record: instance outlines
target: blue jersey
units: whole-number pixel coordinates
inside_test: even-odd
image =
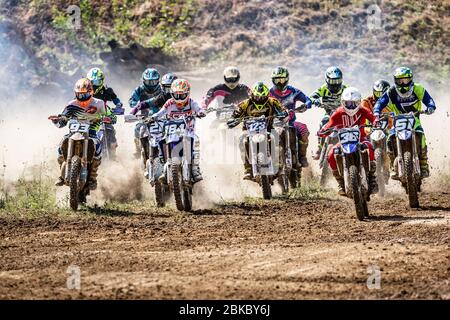
[[[302,91],[298,89],[288,85],[283,92],[279,91],[275,86],[270,89],[270,96],[276,99],[288,110],[293,111],[296,106],[296,102],[299,101],[306,104],[308,109],[312,107],[312,102],[309,97],[305,95]],[[289,122],[291,126],[295,122],[296,118],[295,113],[291,111],[291,117]]]
[[[164,93],[159,85],[155,91],[156,92],[150,93],[145,89],[144,85],[140,85],[134,90],[130,99],[129,100],[129,104],[131,108],[135,108],[139,102],[144,102],[147,107],[140,110],[142,115],[147,115],[150,113],[155,113],[159,111],[160,106],[158,107],[154,102],[154,98],[155,98]]]

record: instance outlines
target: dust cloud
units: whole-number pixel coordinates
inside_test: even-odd
[[[47,118],[49,114],[58,114],[72,97],[52,91],[35,93],[25,91],[9,97],[0,104],[0,160],[5,169],[4,179],[13,181],[23,175],[26,168],[44,162],[52,164],[53,169],[48,173],[56,179],[59,171],[56,161],[57,146],[67,129],[57,129]],[[220,130],[212,129],[215,116],[213,112],[205,118],[198,120],[197,126],[201,149],[201,164],[204,180],[195,186],[195,208],[207,208],[219,202],[233,200],[242,200],[247,196],[260,196],[261,191],[256,183],[242,181],[243,169],[238,143],[241,132],[240,128]],[[104,160],[99,171],[99,189],[92,193],[90,203],[102,203],[106,201],[153,200],[153,189],[144,180],[140,160],[134,159],[133,124],[125,124],[120,115],[116,127],[119,146],[117,150],[118,162],[108,163]],[[433,116],[423,116],[423,122],[429,146],[429,154],[433,177],[439,176],[439,172],[448,172],[450,146],[444,138],[447,134],[449,119],[449,95],[425,83],[426,88],[436,100],[438,108]],[[226,64],[215,68],[201,69],[194,71],[175,71],[179,77],[187,78],[192,84],[192,96],[199,104],[209,88],[223,81],[222,71]],[[324,69],[287,64],[290,70],[290,84],[301,89],[308,96],[323,83]],[[383,74],[367,71],[365,73],[355,72],[350,64],[342,67],[344,74],[345,82],[361,89],[364,96],[370,94],[371,84],[379,78],[391,79],[392,70]],[[298,120],[307,124],[311,133],[308,157],[314,174],[318,173],[317,165],[310,157],[315,148],[317,140],[315,136],[323,113],[322,109],[313,109],[301,114],[297,114]],[[140,78],[122,77],[118,78],[108,74],[106,69],[106,83],[113,87],[129,112],[128,99],[132,91],[140,82]],[[270,72],[277,62],[266,64],[261,67],[241,66],[242,82],[250,85],[262,79],[267,85],[271,85]],[[420,82],[421,72],[416,70],[416,80]],[[434,178],[430,178],[426,185],[431,185]],[[65,194],[67,190],[57,191]],[[275,185],[275,192],[280,192]]]

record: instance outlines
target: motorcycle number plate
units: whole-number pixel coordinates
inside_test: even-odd
[[[360,134],[359,129],[358,131],[354,130],[356,131],[346,131],[339,133],[339,139],[341,143],[342,144],[355,143],[359,142]]]
[[[149,126],[149,132],[154,135],[155,134],[159,134],[163,132],[163,122],[156,121],[156,122],[151,123]]]
[[[266,127],[266,126],[265,122],[252,122],[247,124],[247,128],[249,132],[257,132],[265,129]]]
[[[389,120],[380,120],[380,123],[379,121],[381,129],[384,130],[387,128],[389,122],[387,121]]]
[[[224,111],[219,114],[219,119],[222,120],[226,120],[230,119],[233,113],[232,111]]]
[[[70,132],[78,132],[85,133],[89,132],[89,124],[84,124],[76,122],[72,123],[71,123],[69,127]]]
[[[415,123],[415,119],[411,117],[412,118],[407,117],[409,118],[400,118],[395,120],[395,127],[396,131],[412,130]]]

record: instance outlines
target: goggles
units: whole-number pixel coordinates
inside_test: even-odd
[[[288,83],[288,79],[286,78],[274,78],[273,81],[274,84],[277,85],[284,85]]]
[[[144,80],[143,82],[145,86],[150,87],[154,87],[158,85],[159,81],[160,80],[156,79],[154,80]]]
[[[327,82],[328,84],[333,85],[338,85],[342,84],[342,78],[334,79],[329,79],[328,77]]]
[[[85,101],[89,100],[92,96],[93,95],[89,92],[82,93],[78,92],[80,93],[76,93],[76,99],[80,101]]]
[[[98,87],[102,84],[102,80],[97,78],[96,79],[92,79],[91,81],[92,85]]]
[[[403,78],[397,79],[397,77],[395,80],[395,84],[398,86],[407,86],[412,82],[412,78]]]
[[[184,101],[188,98],[189,94],[190,93],[172,93],[172,97],[173,97],[175,101],[180,101],[180,102]]]
[[[373,94],[376,99],[379,99],[383,94],[383,92],[381,91],[373,91]]]
[[[360,102],[352,101],[345,101],[344,104],[345,107],[350,110],[353,110],[359,107],[360,106]]]
[[[225,78],[225,82],[230,83],[237,83],[239,81],[239,77],[228,77],[230,78]]]

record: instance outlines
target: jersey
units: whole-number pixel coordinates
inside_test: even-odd
[[[300,101],[301,102],[306,104],[307,108],[311,108],[312,104],[311,100],[300,90],[288,85],[283,92],[279,91],[275,86],[270,89],[270,96],[276,99],[288,110],[292,111],[290,114],[289,124],[292,126],[296,119],[296,116],[294,110],[296,106],[296,102]]]
[[[327,114],[329,115],[341,105],[341,97],[344,90],[349,85],[343,84],[338,93],[331,93],[328,88],[326,83],[316,90],[311,94],[310,98],[314,104],[318,104],[322,98],[322,104]]]
[[[88,106],[84,108],[80,106],[79,102],[75,99],[70,101],[61,114],[62,115],[68,118],[77,118],[82,119],[84,118],[89,119],[90,123],[89,132],[90,130],[90,135],[96,135],[100,128],[100,122],[103,116],[109,116],[104,101],[100,100],[101,99],[92,98]],[[63,120],[59,120],[56,124],[59,128],[63,127],[67,125],[67,121]]]
[[[223,101],[221,102],[225,105],[234,104],[238,104],[244,100],[249,98],[249,94],[250,90],[246,85],[242,84],[238,84],[234,89],[230,89],[226,84],[220,84],[210,89],[209,89],[206,95],[203,99],[202,106],[205,109],[210,105],[213,100],[217,98],[222,97]]]
[[[327,124],[319,131],[318,135],[322,137],[326,137],[325,131],[332,128],[340,129],[343,128],[347,128],[355,126],[362,126],[366,124],[366,120],[372,123],[375,121],[375,117],[369,109],[361,107],[354,116],[350,116],[346,113],[344,107],[341,106],[332,114]],[[359,128],[360,132],[360,139],[361,141],[365,139],[367,135],[363,127]]]
[[[232,117],[236,119],[238,118],[251,117],[258,117],[262,116],[269,117],[267,127],[268,131],[272,130],[273,124],[273,116],[282,115],[288,116],[287,111],[276,98],[268,97],[268,100],[262,108],[258,108],[251,99],[247,99],[240,103],[237,108],[233,113]]]

